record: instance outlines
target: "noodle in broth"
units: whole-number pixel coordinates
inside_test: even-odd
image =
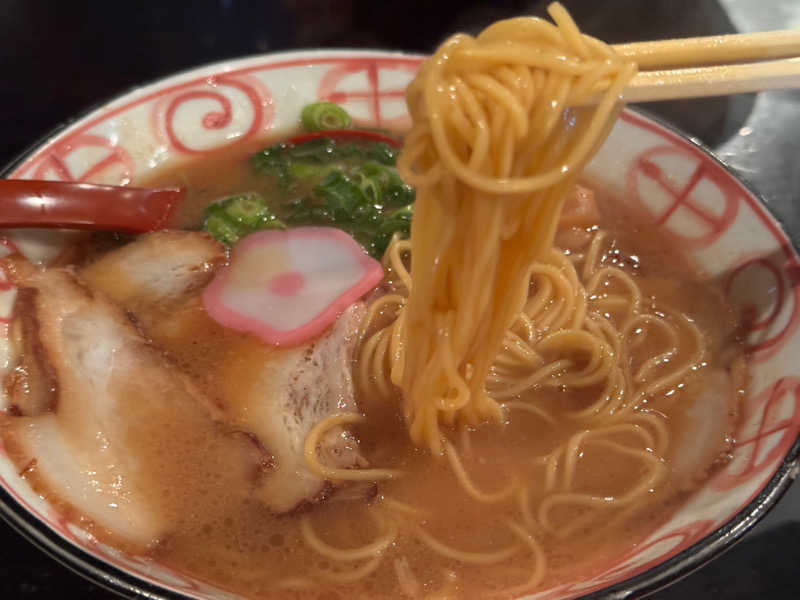
[[[418,189],[410,240],[393,239],[383,262],[392,279],[384,295],[373,301],[363,325],[356,375],[362,397],[401,403],[412,441],[444,455],[465,495],[489,506],[516,499],[520,517],[505,524],[522,544],[489,553],[464,552],[444,544],[408,521],[409,511],[388,510],[388,514],[436,554],[464,563],[482,565],[503,562],[517,552],[530,552],[534,564],[530,579],[506,593],[536,587],[546,574],[546,560],[534,532],[563,538],[637,504],[665,480],[669,433],[661,415],[646,408],[648,398],[680,383],[702,366],[707,351],[704,336],[690,318],[667,307],[647,305],[635,280],[622,269],[599,263],[608,240],[605,231],[596,231],[585,253],[568,255],[552,246],[564,196],[607,134],[619,109],[618,96],[637,68],[617,58],[608,46],[582,35],[560,4],[549,7],[556,26],[537,19],[518,19],[497,23],[475,38],[459,34],[449,39],[423,65],[407,94],[414,123],[399,161],[400,174]],[[542,478],[529,484],[514,478],[500,490],[483,491],[472,480],[441,426],[473,427],[487,420],[513,419],[520,410],[535,415],[546,428],[558,418],[574,421],[578,431],[544,456],[532,457],[542,468]],[[589,449],[640,462],[640,476],[622,493],[601,496],[577,490],[575,485],[577,461]],[[597,389],[594,401],[589,405],[554,416],[537,404],[535,395],[519,400],[520,393],[541,388]],[[594,108],[574,109],[599,86],[605,93]],[[579,518],[557,521],[552,515],[564,507],[585,509]],[[536,509],[530,506],[531,484],[546,492]],[[648,337],[661,339],[644,358],[640,346]],[[313,462],[314,440],[306,445],[306,457]],[[318,545],[306,530],[308,545]]]

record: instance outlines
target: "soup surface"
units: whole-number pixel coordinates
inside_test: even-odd
[[[579,266],[600,231],[598,265],[620,268],[638,283],[643,302],[655,312],[680,313],[699,329],[707,349],[700,366],[661,392],[644,397],[641,409],[664,424],[658,431],[631,428],[605,432],[599,442],[586,441],[567,475],[563,468],[568,456],[555,451],[587,429],[586,423],[569,415],[591,404],[601,391],[595,387],[572,389],[537,385],[510,398],[504,422],[448,433],[463,472],[460,478],[451,462],[411,445],[399,404],[379,401],[359,389],[357,406],[368,418],[351,428],[359,453],[371,466],[397,469],[403,476],[391,480],[344,485],[286,511],[269,510],[247,482],[270,477],[270,445],[248,440],[245,424],[258,409],[251,390],[260,389],[266,363],[281,364],[283,350],[268,348],[252,335],[223,328],[204,312],[197,289],[178,305],[126,306],[140,331],[170,369],[185,374],[231,432],[241,426],[245,449],[216,445],[209,425],[178,417],[182,409],[171,391],[145,385],[131,394],[150,394],[152,402],[173,403],[175,412],[148,424],[145,408],[129,443],[140,452],[138,470],[154,475],[148,495],[160,522],[158,538],[146,544],[85,521],[97,536],[219,586],[256,598],[369,598],[515,596],[523,593],[533,571],[547,567],[542,586],[580,578],[625,553],[668,517],[725,459],[747,377],[735,317],[716,283],[699,274],[672,244],[611,195],[595,190],[598,213],[575,224],[564,221],[555,243]],[[175,221],[180,228],[199,228],[206,205],[225,196],[256,191],[270,198],[278,193],[275,183],[255,173],[246,159],[264,143],[193,161],[138,184],[186,186],[190,197]],[[650,377],[657,378],[659,368],[685,358],[659,349],[663,346],[692,347],[691,333],[678,327],[678,339],[669,341],[656,332],[643,337],[630,359],[633,370],[655,357]],[[649,469],[638,454],[624,451],[637,437],[669,439],[663,460],[668,476],[636,492],[631,501],[620,501],[640,485]],[[61,258],[79,270],[102,259],[106,252],[129,240],[95,237]],[[545,503],[554,490],[601,500]],[[537,539],[531,546],[518,534],[521,524]],[[34,465],[30,480],[47,494],[48,483],[36,479]],[[74,502],[64,502],[77,518],[84,516]],[[541,411],[518,409],[519,402],[529,402]],[[274,206],[279,218],[287,217],[286,208]],[[474,494],[464,490],[465,478],[472,486]],[[3,419],[6,428],[17,416]]]

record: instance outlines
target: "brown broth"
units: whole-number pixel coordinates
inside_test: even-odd
[[[153,557],[169,566],[254,598],[404,598],[395,571],[398,559],[404,558],[426,594],[444,587],[457,597],[478,597],[482,591],[503,589],[524,582],[533,562],[524,550],[498,567],[467,566],[437,555],[413,537],[402,532],[376,572],[352,585],[331,584],[309,590],[281,587],[288,580],[303,578],[316,569],[360,567],[365,561],[336,564],[306,546],[299,530],[300,515],[273,516],[246,494],[230,494],[220,477],[218,486],[206,485],[204,498],[189,499],[176,493],[169,512],[179,516],[173,531],[152,550]],[[609,257],[635,276],[645,297],[691,315],[712,345],[706,367],[689,378],[678,392],[654,406],[665,415],[673,439],[680,439],[680,431],[690,427],[686,415],[690,406],[709,384],[710,373],[723,371],[732,383],[726,403],[731,424],[744,384],[744,372],[733,365],[742,352],[735,338],[736,320],[718,288],[694,270],[671,244],[641,220],[625,212],[614,198],[602,198],[601,227],[610,232],[616,253]],[[404,469],[404,478],[379,484],[379,497],[390,497],[429,511],[423,527],[440,541],[467,551],[495,551],[518,542],[504,524],[506,519],[520,520],[516,499],[488,506],[465,496],[446,462],[412,446],[396,406],[377,406],[362,397],[369,421],[356,429],[363,453],[375,465]],[[669,481],[650,494],[648,500],[610,528],[588,527],[566,540],[541,536],[548,564],[545,586],[586,575],[631,548],[676,510],[703,478],[697,477],[686,483]],[[157,336],[166,352],[219,402],[245,382],[236,377],[243,348],[258,343],[246,335],[227,330],[213,322],[196,302],[166,316]],[[541,478],[530,461],[580,429],[578,424],[547,429],[533,415],[517,414],[511,423],[486,425],[469,434],[471,451],[463,457],[465,467],[481,490],[498,490],[512,477]],[[245,158],[263,143],[193,161],[139,183],[145,185],[187,185],[190,195],[175,224],[196,228],[206,204],[224,195],[254,190],[272,194],[272,189],[251,173]],[[337,501],[335,497],[307,512],[318,535],[332,546],[351,548],[368,542],[380,533],[369,515],[375,506],[365,501]],[[581,462],[577,474],[581,488],[607,493],[621,493],[640,468],[635,462],[612,459],[597,451]],[[590,400],[584,393],[536,390],[536,402],[552,411],[584,405]],[[726,449],[722,440],[711,459],[701,469],[706,476],[714,470]],[[579,512],[565,510],[562,519],[575,519]],[[530,505],[534,506],[542,494],[533,489]]]

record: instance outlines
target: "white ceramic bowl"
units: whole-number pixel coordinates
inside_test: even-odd
[[[758,314],[748,338],[752,376],[731,461],[676,513],[632,550],[572,582],[536,594],[534,598],[627,597],[655,589],[699,566],[739,538],[774,504],[793,478],[800,426],[800,329],[800,259],[785,233],[755,195],[698,143],[643,115],[626,110],[587,172],[590,178],[650,215],[655,224],[676,238],[701,269],[721,279],[733,304]],[[342,104],[360,123],[378,126],[401,126],[409,121],[403,94],[422,57],[370,51],[309,51],[259,56],[198,68],[130,91],[50,135],[3,172],[6,177],[70,180],[125,184],[156,168],[192,159],[207,152],[293,128],[304,104],[324,98]],[[0,512],[14,527],[69,566],[120,593],[151,598],[231,598],[236,597],[140,556],[126,555],[97,541],[30,490],[0,445]],[[0,255],[16,248],[40,261],[57,254],[66,237],[52,232],[9,233],[0,242]],[[0,324],[7,325],[15,290],[0,280]],[[5,336],[0,336],[0,363],[8,351]]]

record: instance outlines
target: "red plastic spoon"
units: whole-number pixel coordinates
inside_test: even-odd
[[[0,179],[0,228],[57,228],[141,233],[167,228],[177,206],[185,199],[186,191],[182,188],[147,189],[142,188],[48,181]]]

